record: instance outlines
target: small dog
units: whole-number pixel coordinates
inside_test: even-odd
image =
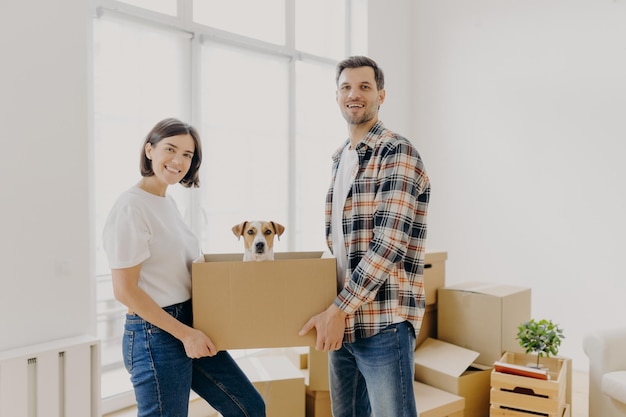
[[[274,259],[273,247],[274,237],[277,236],[278,240],[285,230],[284,226],[273,221],[245,221],[232,227],[233,232],[239,239],[242,235],[244,238],[244,261],[261,261]]]

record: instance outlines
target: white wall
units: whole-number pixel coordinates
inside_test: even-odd
[[[0,350],[8,349],[70,336],[95,332],[95,313],[91,255],[89,181],[88,76],[88,49],[90,34],[87,3],[83,0],[61,0],[57,1],[0,1],[0,119],[1,167],[3,178],[0,224],[1,261],[0,290]]]
[[[567,335],[560,353],[574,359],[574,368],[586,370],[588,361],[582,350],[582,335],[596,328],[623,325],[626,314],[626,279],[622,263],[626,230],[625,164],[626,144],[626,2],[617,0],[418,0],[412,4],[412,50],[398,53],[412,55],[412,113],[407,115],[413,123],[411,135],[419,144],[433,183],[428,246],[449,251],[447,275],[448,283],[476,280],[532,287],[532,313],[534,318],[549,318],[559,323]],[[394,21],[379,21],[380,33],[393,33]]]
[[[421,145],[421,139],[415,136],[414,132],[413,119],[415,112],[415,98],[413,92],[415,88],[415,80],[413,68],[413,57],[414,31],[412,13],[412,0],[368,0],[368,55],[375,60],[383,70],[385,78],[386,99],[380,109],[380,120],[389,128],[413,141],[417,146]]]

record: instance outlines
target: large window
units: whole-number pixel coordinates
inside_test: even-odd
[[[206,235],[203,239],[205,253],[241,251],[241,244],[233,235],[229,227],[247,219],[260,219],[275,220],[284,225],[288,224],[289,160],[289,140],[288,85],[289,61],[286,57],[269,55],[226,46],[210,41],[202,43],[201,62],[202,66],[200,108],[200,124],[207,150],[203,169],[205,181],[201,188],[201,208],[206,211]],[[289,240],[281,239],[280,246],[286,249]]]
[[[274,220],[286,226],[286,233],[277,244],[275,251],[324,250],[323,202],[330,177],[330,155],[348,135],[335,102],[334,65],[345,55],[366,53],[366,0],[267,0],[233,0],[228,2],[212,0],[94,0],[94,102],[96,246],[98,329],[103,344],[103,411],[107,412],[132,402],[131,388],[122,365],[120,345],[125,308],[113,299],[107,260],[101,246],[101,231],[107,214],[118,195],[139,180],[138,165],[141,145],[145,135],[158,120],[172,116],[190,122],[199,129],[203,144],[204,157],[200,189],[169,188],[184,216],[200,239],[204,253],[242,252],[241,246],[230,230],[231,226],[245,219]]]

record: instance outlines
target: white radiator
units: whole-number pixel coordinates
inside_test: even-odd
[[[9,351],[0,352],[0,417],[100,417],[100,342],[92,336],[80,336],[17,349]]]

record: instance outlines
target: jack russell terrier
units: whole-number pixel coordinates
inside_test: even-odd
[[[284,233],[285,227],[273,221],[245,221],[232,227],[233,232],[239,239],[242,235],[244,238],[244,252],[243,261],[261,261],[274,259],[273,247],[274,237],[277,236],[279,237]]]

